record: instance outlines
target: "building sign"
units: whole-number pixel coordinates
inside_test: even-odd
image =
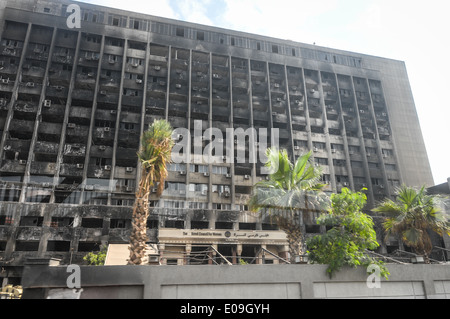
[[[286,234],[282,231],[249,231],[242,230],[238,231],[230,230],[188,230],[166,229],[159,229],[159,238],[160,242],[203,242],[207,243],[222,242],[236,242],[243,243],[247,242],[256,243],[271,243],[284,244],[286,241]]]

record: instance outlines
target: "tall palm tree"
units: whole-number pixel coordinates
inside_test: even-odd
[[[265,152],[268,159],[266,166],[273,171],[269,176],[269,179],[258,182],[254,187],[252,196],[249,202],[249,207],[252,211],[261,212],[263,218],[270,217],[272,221],[275,221],[282,230],[285,231],[288,239],[290,258],[293,263],[295,256],[303,254],[303,235],[301,229],[301,220],[304,213],[310,214],[326,208],[327,202],[327,197],[322,190],[325,185],[321,183],[322,171],[321,167],[316,166],[310,162],[312,151],[298,158],[295,163],[291,163],[286,150],[279,150],[275,148],[270,148]]]
[[[428,231],[431,230],[442,236],[445,233],[450,235],[450,224],[447,220],[445,213],[441,208],[441,198],[437,195],[428,195],[424,187],[417,189],[403,185],[396,191],[396,196],[395,201],[387,198],[371,211],[387,214],[387,217],[383,224],[386,234],[386,238],[392,235],[396,235],[400,236],[405,244],[413,248],[417,254],[423,255],[427,261],[433,247]]]
[[[141,265],[145,254],[147,237],[146,232],[147,220],[149,216],[149,197],[151,190],[156,183],[157,187],[157,196],[161,196],[164,189],[164,183],[168,174],[167,169],[167,164],[170,163],[171,153],[174,143],[172,139],[172,134],[173,130],[170,124],[164,120],[155,120],[143,134],[141,141],[141,147],[137,154],[141,164],[142,168],[139,185],[136,191],[136,197],[133,209],[132,220],[132,229],[129,241],[130,243],[130,257],[128,261],[129,265]]]

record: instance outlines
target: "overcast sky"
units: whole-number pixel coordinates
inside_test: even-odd
[[[445,183],[450,174],[450,24],[448,0],[430,0],[426,1],[408,0],[244,0],[81,0],[86,2],[159,16],[285,39],[328,47],[395,59],[405,61],[427,150],[436,184]]]

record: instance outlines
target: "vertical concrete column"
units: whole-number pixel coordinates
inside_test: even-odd
[[[232,72],[231,59],[231,55],[228,55],[229,79],[229,101],[230,113],[229,126],[230,128],[234,128],[234,113],[233,92],[233,81]],[[234,169],[234,164],[235,166],[234,160],[230,162],[231,185],[231,199],[232,209],[233,209],[236,202],[235,197],[235,190]],[[232,147],[234,148],[234,142]],[[234,150],[233,148],[233,152],[234,154]]]
[[[373,190],[368,163],[367,156],[361,122],[358,102],[356,96],[356,92],[354,82],[354,78],[352,75],[351,78],[352,94],[354,99],[355,111],[356,119],[358,127],[358,137],[360,142],[360,146],[361,152],[363,159],[362,159],[367,185],[368,192],[369,206],[374,205],[374,197]]]
[[[247,60],[248,78],[248,94],[249,102],[250,120],[249,124],[250,128],[254,129],[254,125],[253,104],[253,94],[252,85],[253,85],[252,81],[251,60],[249,59]],[[253,186],[257,182],[256,177],[256,163],[252,163],[252,182]],[[234,179],[234,169],[233,172],[232,179]],[[230,65],[232,63],[231,59],[230,61]],[[234,148],[234,144],[233,143],[233,148]],[[233,150],[233,155],[234,153],[234,149]],[[232,74],[229,75],[232,76]]]
[[[186,163],[186,173],[187,171],[186,178],[186,196],[188,202],[189,196],[190,172],[190,163],[193,162],[192,154],[191,149],[193,147],[192,142],[191,129],[192,131],[191,118],[191,113],[192,105],[191,101],[192,95],[192,49],[189,53],[188,72],[188,102],[187,127],[189,133],[189,137],[187,145],[187,150],[189,159]],[[212,205],[209,201],[208,205],[208,209],[212,209]],[[208,192],[212,191],[209,188]]]
[[[288,77],[287,72],[287,67],[285,63],[284,66],[285,83],[286,91],[286,103],[287,103],[286,107],[288,123],[290,145],[292,152],[292,157],[291,159],[294,163],[296,159],[295,157],[294,142],[292,124],[291,106],[290,102],[289,85]]]
[[[147,39],[146,52],[146,59],[144,63],[145,67],[144,73],[143,88],[143,97],[141,111],[140,135],[138,150],[140,150],[142,146],[142,140],[141,138],[145,129],[146,108],[147,100],[148,80],[150,51],[151,47],[150,40],[150,32]],[[136,172],[135,186],[136,185],[135,190],[137,191],[142,173],[142,166],[141,162],[138,157],[137,161]],[[167,103],[166,108],[166,118],[167,120],[168,109],[167,111],[168,105],[168,93],[166,99]],[[167,76],[170,77],[170,71]],[[170,49],[169,51],[169,57],[170,55]],[[171,83],[168,80],[167,83]],[[169,87],[169,84],[166,86]]]
[[[337,74],[336,73],[334,74],[335,78],[336,85],[338,100],[338,105],[339,119],[341,123],[342,128],[341,131],[341,135],[343,138],[343,142],[346,161],[347,174],[348,174],[350,183],[350,187],[354,192],[355,190],[355,184],[353,178],[353,174],[351,164],[351,159],[350,157],[348,143],[346,130],[344,117],[343,114],[342,103],[340,93],[340,88]]]
[[[72,102],[72,97],[75,85],[76,80],[77,68],[79,58],[81,39],[81,31],[78,31],[77,43],[75,51],[74,58],[73,67],[70,80],[67,99],[65,108],[64,117],[62,125],[61,133],[55,169],[55,173],[53,185],[58,185],[59,183],[60,168],[63,161],[63,154],[67,129],[69,118],[70,110]]]
[[[97,75],[95,87],[94,92],[94,96],[91,113],[90,122],[90,126],[88,131],[88,135],[86,147],[86,153],[83,172],[82,179],[80,194],[79,204],[82,204],[84,195],[87,177],[88,168],[91,155],[92,144],[93,136],[93,131],[95,127],[95,117],[97,108],[98,94],[99,89],[100,85],[100,77],[102,66],[104,52],[105,42],[105,37],[103,34],[101,42],[100,54],[99,63],[97,69]]]
[[[166,99],[166,103],[165,118],[168,122],[169,118],[169,114],[170,98],[169,100],[170,95],[170,91],[171,71],[171,65],[172,51],[172,47],[170,44],[168,48],[167,73],[167,80]],[[147,59],[149,58],[150,52],[149,53]]]
[[[326,143],[327,156],[328,160],[328,164],[330,172],[330,177],[331,185],[333,192],[337,192],[337,189],[335,173],[333,162],[333,159],[331,151],[331,145],[329,133],[327,120],[326,109],[324,94],[322,80],[322,76],[320,71],[318,71],[319,84],[320,102],[322,110],[322,114],[323,126]]]
[[[391,198],[391,194],[390,187],[388,181],[386,170],[383,158],[381,145],[380,140],[375,112],[373,104],[372,94],[371,91],[370,84],[367,78],[365,80],[366,85],[368,89],[369,97],[370,101],[369,105],[369,109],[372,119],[374,123],[375,137],[377,149],[378,160],[381,167],[383,181],[387,196]]]
[[[209,107],[208,124],[208,128],[212,128],[213,126],[212,122],[213,124],[212,116],[214,111],[213,108],[213,103],[212,101],[213,97],[212,93],[213,87],[213,79],[212,58],[212,54],[210,51],[208,55],[209,59]],[[212,164],[208,162],[208,170],[209,174],[208,181],[208,202],[210,206],[212,203],[212,195],[213,197],[212,190]],[[212,142],[212,137],[211,134],[208,138],[210,143]],[[211,162],[211,159],[208,161]],[[210,227],[211,229],[211,225],[210,223]]]
[[[128,39],[125,38],[123,48],[123,61],[121,73],[121,77],[119,91],[118,107],[117,111],[115,127],[113,148],[112,161],[110,176],[108,195],[108,200],[107,204],[111,206],[111,194],[112,196],[111,190],[114,184],[116,168],[116,154],[118,146],[118,141],[120,126],[120,122],[123,96],[124,80],[126,65],[128,45]]]
[[[302,78],[305,106],[306,129],[308,140],[308,147],[311,151],[313,148],[312,138],[311,129],[311,121],[309,115],[309,108],[307,92],[306,83],[306,79],[304,70],[302,67]],[[313,152],[312,157],[314,157],[314,153]]]
[[[268,91],[269,105],[269,124],[268,131],[271,132],[270,131],[273,127],[273,120],[272,101],[271,87],[270,70],[269,64],[268,60],[265,64],[266,70],[266,75]],[[271,136],[271,148],[273,145],[272,140],[273,136],[270,134]]]

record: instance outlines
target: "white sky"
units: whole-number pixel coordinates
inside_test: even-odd
[[[405,61],[427,150],[436,184],[444,183],[450,175],[450,93],[450,69],[450,20],[448,16],[449,0],[430,0],[426,1],[408,0],[246,0],[82,0],[81,1],[132,11],[263,35],[306,43],[314,43],[318,45]]]

